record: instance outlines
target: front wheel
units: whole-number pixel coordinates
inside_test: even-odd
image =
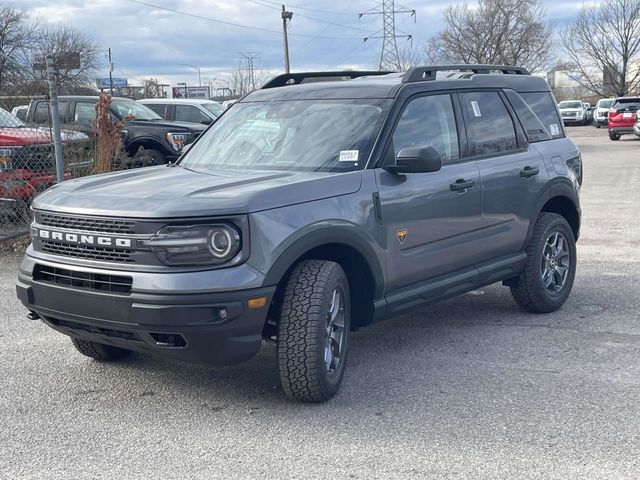
[[[615,141],[621,140],[620,139],[621,135],[617,133],[613,132],[609,132],[609,136],[610,140]]]
[[[560,215],[552,213],[542,213],[535,224],[533,234],[527,248],[527,261],[524,271],[511,286],[511,292],[515,300],[524,310],[534,313],[548,313],[559,309],[565,302],[571,291],[575,276],[577,255],[574,234],[566,219]]]
[[[281,385],[288,396],[297,400],[307,402],[322,402],[331,398],[338,390],[343,377],[348,350],[351,318],[349,285],[345,274],[340,265],[334,262],[321,260],[306,260],[298,264],[292,271],[284,293],[278,323],[277,346],[277,361]]]

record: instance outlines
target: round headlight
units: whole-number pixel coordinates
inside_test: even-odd
[[[211,230],[209,238],[209,250],[214,257],[220,259],[227,259],[236,255],[240,247],[240,238],[238,233],[233,229],[226,227],[218,227]]]

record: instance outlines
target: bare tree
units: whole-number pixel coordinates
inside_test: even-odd
[[[30,49],[34,46],[39,37],[37,22],[30,21],[28,14],[24,11],[14,9],[7,7],[0,7],[0,86],[4,90],[21,83],[30,75],[28,62]]]
[[[446,27],[428,42],[426,53],[430,62],[457,63],[505,64],[526,67],[531,70],[538,70],[547,65],[551,55],[553,28],[546,20],[546,15],[539,0],[479,0],[477,8],[466,4],[449,6],[444,12]]]
[[[61,66],[57,68],[58,85],[61,92],[70,92],[74,89],[86,87],[94,80],[96,72],[104,61],[101,49],[94,40],[70,26],[60,26],[42,28],[42,33],[37,43],[31,50],[31,63],[41,62],[46,55],[51,54],[55,57],[61,57],[69,53],[78,53],[80,57],[80,68],[72,68]],[[40,71],[36,76],[35,81],[44,82],[46,73]]]
[[[418,66],[424,63],[424,55],[410,44],[407,44],[405,47],[399,50],[398,63],[398,71],[405,71],[411,67]]]
[[[561,33],[561,38],[567,54],[576,71],[581,74],[574,79],[590,91],[600,96],[621,96],[637,91],[640,85],[640,68],[638,64],[640,60],[640,0],[606,0],[597,6],[584,6],[577,16],[574,24]]]

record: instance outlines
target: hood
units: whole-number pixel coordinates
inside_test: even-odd
[[[142,125],[151,127],[160,128],[172,129],[178,131],[189,131],[202,132],[208,127],[202,124],[194,123],[176,122],[172,121],[162,120],[141,120],[133,119],[126,123],[129,124]]]
[[[21,127],[17,128],[9,127],[0,127],[0,147],[13,146],[20,146],[40,144],[47,144],[51,142],[49,132],[44,132],[37,128],[33,128]]]
[[[138,218],[175,218],[243,214],[354,193],[360,188],[362,171],[345,173],[258,171],[194,171],[179,167],[158,166],[100,175],[65,181],[52,187],[34,200],[33,205],[34,209],[82,214]]]

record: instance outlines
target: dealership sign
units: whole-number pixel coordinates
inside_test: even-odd
[[[210,91],[209,86],[173,86],[172,89],[172,98],[206,99],[210,99]]]
[[[96,78],[96,85],[98,89],[110,89],[110,80],[107,76],[107,78]],[[112,83],[114,88],[120,88],[128,86],[128,78],[117,78],[112,78]]]

